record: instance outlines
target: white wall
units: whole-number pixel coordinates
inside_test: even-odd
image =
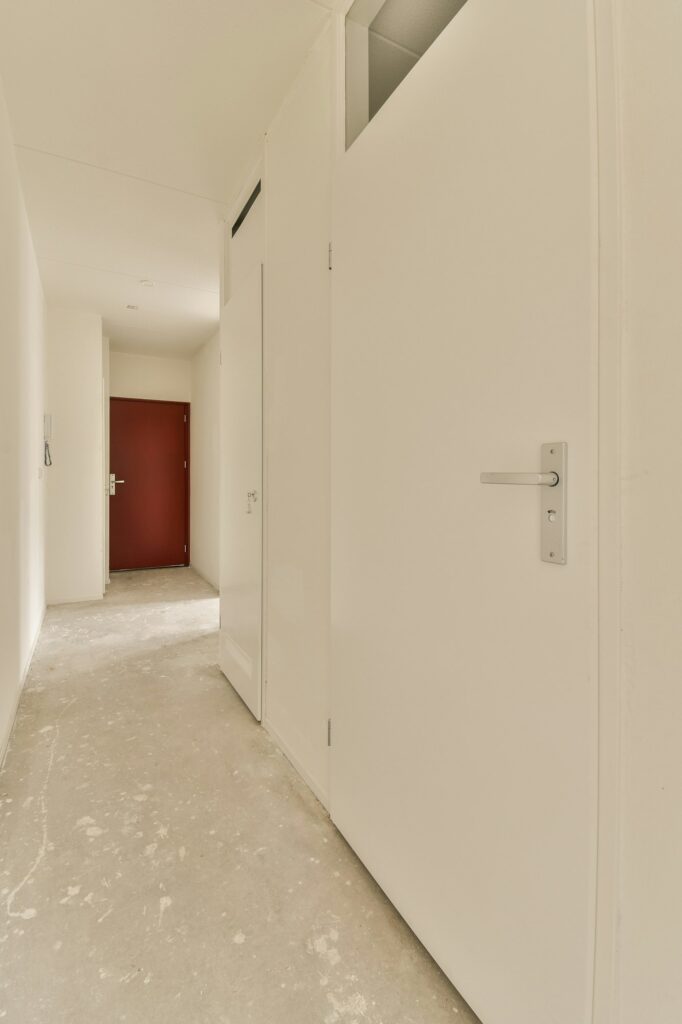
[[[110,393],[112,397],[122,397],[185,402],[189,402],[191,398],[192,367],[189,359],[159,357],[126,353],[110,350]]]
[[[264,261],[265,204],[262,190],[256,199],[234,237],[231,236],[231,228],[253,191],[259,179],[263,177],[262,159],[259,160],[248,178],[247,182],[234,206],[226,226],[227,243],[224,276],[223,301],[227,303],[233,294],[239,292],[241,285],[247,281],[255,266]]]
[[[682,567],[682,548],[678,534],[682,513],[682,475],[679,470],[682,435],[682,125],[682,14],[678,0],[662,0],[654,5],[619,0],[623,150],[624,331],[623,348],[623,476],[622,823],[620,938],[620,1024],[637,1024],[644,1019],[659,1024],[678,1024],[682,1019]]]
[[[219,587],[219,509],[220,475],[219,451],[220,439],[220,335],[218,333],[197,352],[192,360],[191,411],[190,437],[191,451],[190,525],[191,531],[190,553],[192,567],[215,587]]]
[[[330,542],[330,276],[328,265],[331,206],[332,82],[332,33],[329,27],[318,42],[266,136],[265,374],[267,515],[266,558],[266,693],[264,722],[322,800],[328,802],[328,774]]]
[[[109,573],[109,486],[110,422],[110,343],[108,338],[103,338],[102,343],[102,406],[104,455],[102,467],[103,479],[103,585],[104,589],[110,580]]]
[[[0,294],[0,566],[0,761],[5,750],[21,688],[42,621],[45,603],[43,557],[44,553],[43,432],[44,300],[15,161],[14,149],[2,94],[0,91]]]
[[[47,352],[47,408],[52,416],[52,445],[53,465],[49,471],[47,495],[47,557],[46,562],[47,600],[49,604],[94,600],[103,597],[103,571],[104,505],[102,499],[104,446],[102,405],[103,395],[103,354],[101,318],[94,314],[51,308],[48,313]]]

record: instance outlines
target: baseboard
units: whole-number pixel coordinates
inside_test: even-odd
[[[264,718],[262,725],[275,742],[281,751],[316,797],[323,806],[326,811],[329,812],[329,793],[321,786],[317,782],[302,765],[299,760],[293,753],[281,736],[268,720]]]
[[[190,568],[202,579],[212,587],[217,592],[219,592],[219,584],[215,582],[205,573],[193,563],[190,562]]]
[[[93,596],[88,596],[64,599],[55,599],[51,598],[47,603],[47,607],[56,607],[65,605],[80,604],[86,604],[95,603],[103,600],[105,595],[102,593],[98,593]]]
[[[46,610],[44,606],[39,623],[34,636],[30,650],[25,663],[16,693],[14,708],[9,721],[8,726],[0,744],[0,769],[4,766],[20,703],[38,642],[41,634],[45,618]]]

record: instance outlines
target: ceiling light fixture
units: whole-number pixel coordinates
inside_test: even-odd
[[[127,306],[126,304],[126,309],[135,311],[139,309],[140,308],[136,305],[128,304]]]
[[[147,279],[141,279],[139,283],[141,284],[139,285],[149,288],[154,287],[155,282],[153,280]]]

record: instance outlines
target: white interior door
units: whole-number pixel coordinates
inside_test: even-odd
[[[333,819],[484,1024],[586,1024],[591,1018],[596,826],[596,474],[595,181],[589,4],[577,0],[470,0],[338,163],[335,184],[332,458],[332,698],[331,807]],[[536,486],[483,486],[481,471],[539,471],[542,443],[568,443],[568,564],[549,564],[540,558],[540,493]]]
[[[260,263],[238,287],[225,309],[222,324],[222,492],[220,609],[220,667],[258,721],[261,717],[263,496],[262,419],[262,266]]]

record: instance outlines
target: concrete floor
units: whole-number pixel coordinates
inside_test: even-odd
[[[472,1024],[476,1020],[343,841],[314,797],[241,703],[217,668],[217,603],[215,592],[189,569],[115,575],[104,603],[50,608],[33,663],[0,783],[1,824],[0,1019],[15,1024],[422,1024]]]

